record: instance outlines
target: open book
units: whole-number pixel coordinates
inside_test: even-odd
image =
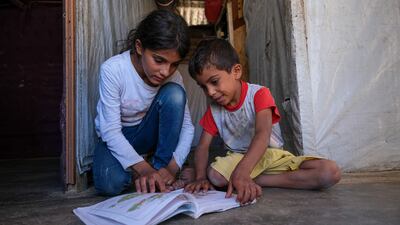
[[[192,194],[183,192],[183,188],[169,193],[151,193],[143,194],[133,193],[117,196],[91,206],[74,209],[73,212],[86,224],[97,224],[101,225],[116,224],[157,224],[180,213],[183,213],[192,217],[197,218],[203,214],[213,212],[219,212],[241,206],[236,200],[236,196],[229,198],[225,198],[225,192],[215,191],[209,191],[205,193],[200,193]]]

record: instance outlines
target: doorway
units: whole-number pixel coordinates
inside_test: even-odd
[[[58,187],[62,186],[60,166],[60,156],[62,152],[62,139],[60,127],[60,106],[63,89],[63,8],[62,1],[0,0],[0,55],[0,103],[1,107],[0,114],[0,159],[3,165],[7,165],[7,173],[2,170],[2,174],[16,182],[21,176],[34,177],[35,171],[55,173],[51,178]]]

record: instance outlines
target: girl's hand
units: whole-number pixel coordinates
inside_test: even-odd
[[[194,181],[195,179],[195,173],[194,168],[189,167],[185,167],[179,174],[179,177],[173,182],[171,186],[168,187],[171,191],[183,188],[188,184]]]
[[[162,179],[165,183],[168,186],[172,185],[176,180],[175,176],[167,169],[166,168],[162,168],[158,170],[158,172],[160,175]]]
[[[184,191],[190,193],[196,193],[200,192],[201,189],[203,192],[207,192],[209,190],[214,190],[214,188],[211,184],[207,179],[201,179],[190,183],[185,186]]]
[[[161,192],[169,192],[169,190],[165,188],[165,183],[158,171],[151,167],[147,162],[143,161],[132,166],[132,170],[133,168],[136,174],[137,174],[134,183],[135,183],[136,191],[140,193],[149,193],[147,192],[154,193],[157,189]]]
[[[165,188],[165,183],[159,173],[155,170],[154,170],[139,176],[135,181],[135,183],[136,191],[140,193],[148,193],[148,192],[152,193],[156,192],[157,189],[161,192],[169,192],[169,190]]]

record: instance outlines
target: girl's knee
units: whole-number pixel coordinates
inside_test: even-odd
[[[164,85],[163,85],[159,91],[159,94],[165,98],[169,103],[177,105],[181,105],[186,103],[186,93],[184,89],[178,84],[176,83],[170,82]]]
[[[335,162],[330,160],[323,160],[320,162],[319,175],[319,184],[320,188],[328,188],[334,185],[340,181],[341,177],[341,172],[339,168]]]
[[[94,185],[96,190],[98,194],[106,196],[114,196],[119,194],[126,189],[129,184],[130,186],[131,180],[130,175],[124,174],[115,174],[117,173],[112,174],[108,173],[107,172],[100,175],[102,177],[98,177],[94,179]]]
[[[211,167],[209,167],[207,173],[208,178],[213,185],[217,187],[223,187],[227,185],[228,183],[224,176],[223,176],[217,171]]]

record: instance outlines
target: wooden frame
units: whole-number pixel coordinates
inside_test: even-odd
[[[246,28],[244,19],[243,8],[243,0],[229,0],[226,5],[227,13],[227,19],[229,36],[229,40],[232,45],[236,50],[238,54],[243,68],[242,71],[242,79],[248,82],[248,65],[245,46],[246,34]]]
[[[234,30],[244,25],[245,25],[244,17],[244,13],[243,8],[244,0],[232,0],[232,16],[233,28]]]
[[[64,52],[65,59],[64,64],[65,71],[64,80],[64,94],[63,99],[64,107],[64,117],[65,119],[63,141],[64,145],[63,148],[65,158],[61,159],[65,162],[65,181],[66,188],[75,184],[75,174],[76,170],[75,155],[76,150],[75,125],[76,121],[75,116],[75,99],[76,95],[75,86],[75,67],[76,63],[75,54],[75,0],[64,0],[64,29],[65,33]]]

